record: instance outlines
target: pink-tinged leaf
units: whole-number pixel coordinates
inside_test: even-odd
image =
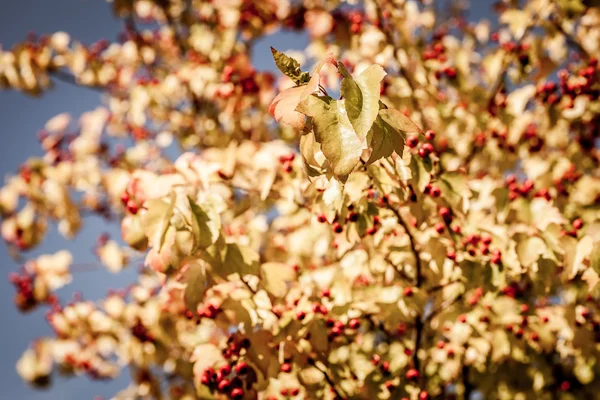
[[[312,94],[318,87],[320,80],[320,70],[326,62],[330,62],[331,56],[320,62],[315,68],[312,76],[310,80],[306,85],[293,87],[285,90],[276,96],[269,108],[269,113],[274,116],[277,122],[292,126],[297,129],[303,129],[305,125],[305,115],[295,110],[298,104]]]

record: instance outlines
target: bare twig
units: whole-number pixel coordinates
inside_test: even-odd
[[[409,282],[412,280],[399,266],[394,264],[389,258],[390,257],[386,257],[384,260],[395,269],[396,273],[398,274],[400,278],[408,282]]]
[[[337,388],[333,379],[330,375],[328,371],[325,369],[323,369],[318,366],[315,361],[309,358],[309,363],[310,363],[318,370],[322,373],[325,379],[330,386],[334,392],[337,400],[346,398],[347,397],[342,394],[344,394],[341,390]]]
[[[62,82],[67,83],[74,86],[85,88],[100,92],[104,92],[105,88],[98,86],[85,85],[78,82],[75,76],[62,70],[52,70],[50,72],[51,76]]]
[[[442,303],[439,307],[435,309],[428,315],[427,315],[425,319],[427,322],[430,321],[437,315],[444,310],[450,307],[459,301],[463,298],[463,297],[462,293],[456,297],[447,301]]]
[[[415,280],[415,287],[420,288],[423,282],[421,261],[419,252],[417,248],[416,241],[409,228],[397,209],[388,205],[388,207],[395,215],[399,224],[402,226],[409,238],[411,251],[415,260],[416,273]],[[421,314],[415,317],[415,346],[413,350],[413,364],[415,369],[420,372],[420,361],[418,355],[421,343],[424,325]]]
[[[416,246],[416,242],[413,236],[406,223],[402,217],[397,209],[390,205],[388,205],[388,209],[390,209],[395,215],[399,224],[402,226],[406,233],[409,238],[410,243],[411,251],[415,260],[416,265],[415,284],[417,288],[421,287],[422,281],[422,276],[420,255],[418,250]]]
[[[554,14],[549,18],[555,28],[561,33],[569,45],[573,46],[577,51],[581,55],[587,60],[589,60],[591,56],[585,49],[578,40],[565,30],[562,25],[562,22],[556,14]]]

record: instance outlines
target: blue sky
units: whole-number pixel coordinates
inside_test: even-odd
[[[0,274],[0,319],[3,327],[0,331],[0,384],[2,388],[2,398],[20,400],[87,400],[99,394],[107,398],[128,384],[126,373],[114,382],[104,383],[92,383],[85,378],[57,379],[49,391],[32,390],[16,375],[15,364],[22,352],[33,339],[49,332],[41,310],[22,317],[13,305],[14,290],[7,279],[9,272],[16,270],[18,266],[10,257],[4,244],[0,242],[0,265],[3,270]],[[59,113],[68,112],[75,118],[100,104],[100,95],[96,92],[62,83],[58,83],[55,89],[47,93],[41,98],[33,98],[14,91],[0,91],[0,133],[3,144],[0,148],[0,172],[3,177],[16,171],[19,165],[29,157],[42,154],[36,138],[37,131],[42,128],[47,120]],[[88,44],[102,38],[115,40],[122,23],[112,17],[109,4],[101,0],[15,0],[4,3],[0,18],[0,42],[5,49],[25,38],[28,32],[33,31],[39,34],[66,31],[73,37]],[[54,232],[31,255],[53,252],[63,248],[72,250],[76,264],[94,261],[91,249],[99,232],[107,230],[117,237],[118,231],[117,227],[109,227],[101,220],[93,218],[85,221],[82,231],[74,241],[67,241]],[[69,294],[76,290],[83,292],[86,298],[95,299],[104,296],[109,288],[124,287],[135,278],[135,268],[115,276],[101,269],[74,274],[74,283],[61,292],[61,298],[68,299]],[[254,61],[259,69],[273,69],[269,45],[284,50],[294,48],[302,49],[306,46],[307,38],[288,33],[273,35],[258,42],[254,54]],[[488,12],[491,1],[472,0],[475,5],[471,11],[471,19],[479,18]]]

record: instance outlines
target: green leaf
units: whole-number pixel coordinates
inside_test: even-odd
[[[466,175],[456,171],[450,171],[444,173],[440,178],[438,182],[443,196],[455,209],[463,211],[463,206],[464,202],[463,197],[470,197],[470,192],[467,181]]]
[[[276,297],[283,297],[288,291],[288,282],[294,281],[296,274],[291,266],[283,263],[270,262],[262,264],[261,269],[261,273],[262,283],[265,289],[271,294]]]
[[[600,246],[595,246],[590,257],[590,267],[595,271],[600,274]]]
[[[143,217],[142,224],[145,228],[149,241],[150,246],[160,251],[165,240],[165,236],[170,224],[170,220],[174,210],[175,204],[175,193],[171,192],[169,199],[154,199],[145,203],[147,210]]]
[[[137,214],[128,216],[123,219],[121,227],[122,235],[123,240],[130,246],[135,249],[141,251],[146,249],[148,245],[148,242],[145,231],[145,228],[142,222],[142,217],[139,213]]]
[[[322,144],[321,148],[323,153],[329,162],[335,175],[344,182],[359,161],[361,155],[365,145],[361,141],[356,134],[349,120],[343,101],[311,95],[299,104],[297,110],[308,116],[313,118],[313,127],[316,141]]]
[[[218,271],[221,275],[226,276],[236,273],[242,276],[245,275],[258,275],[260,267],[258,262],[259,260],[259,255],[252,249],[248,247],[228,242],[226,252],[221,271]]]
[[[195,240],[196,248],[205,248],[214,243],[218,237],[221,224],[220,221],[220,216],[211,201],[207,201],[202,207],[195,202],[192,198],[188,196],[189,203],[192,213],[193,218],[192,223],[192,232]]]
[[[430,174],[428,173],[422,160],[420,157],[415,157],[411,157],[411,158],[409,167],[412,173],[412,178],[416,183],[418,189],[421,193],[430,182]]]
[[[314,133],[311,131],[306,134],[307,135],[302,135],[300,139],[300,152],[303,158],[303,163],[306,172],[309,177],[321,176],[321,168],[315,158],[315,153],[320,150],[320,146],[315,140]]]
[[[195,311],[199,303],[201,303],[203,298],[206,284],[205,268],[201,262],[191,262],[184,274],[183,282],[188,284],[187,285],[184,292],[184,302],[189,310]]]
[[[303,130],[305,126],[305,115],[296,110],[299,103],[312,94],[318,87],[320,80],[320,71],[325,63],[325,60],[318,63],[315,68],[312,76],[305,85],[288,88],[277,95],[269,107],[269,113],[274,116],[277,122],[291,126],[299,130]]]
[[[298,85],[308,82],[310,78],[309,72],[302,72],[300,68],[300,64],[294,59],[275,49],[271,46],[271,51],[276,65],[280,71],[294,81]]]
[[[222,355],[221,350],[215,345],[211,343],[205,343],[195,346],[191,359],[194,362],[193,369],[196,385],[198,388],[200,385],[200,378],[206,369],[210,367],[217,368],[225,363],[226,361]]]
[[[396,129],[380,116],[376,119],[370,132],[371,137],[369,141],[371,149],[373,150],[367,164],[370,164],[382,158],[391,156],[394,151],[402,157],[405,141],[404,137],[400,131]]]
[[[386,74],[382,67],[376,64],[372,65],[365,70],[355,79],[350,75],[341,62],[338,62],[338,69],[344,77],[341,84],[341,94],[343,97],[349,120],[354,128],[357,136],[362,140],[365,139],[374,122],[377,117],[379,110],[380,88],[380,83]]]
[[[521,240],[517,243],[517,249],[516,247],[517,254],[521,263],[524,267],[528,267],[538,260],[538,259],[546,250],[546,246],[544,241],[541,238],[533,236],[535,237],[528,237]]]
[[[422,132],[422,131],[417,124],[413,122],[410,118],[403,113],[397,110],[387,108],[389,109],[383,109],[379,111],[379,116],[391,126],[397,130],[405,132]]]

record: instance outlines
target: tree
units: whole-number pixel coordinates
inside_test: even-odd
[[[132,372],[132,384],[116,398],[226,399],[425,399],[468,398],[477,393],[488,399],[598,399],[600,348],[600,238],[599,99],[600,9],[597,1],[559,0],[504,1],[496,4],[497,22],[467,22],[460,2],[404,1],[251,1],[115,0],[111,6],[126,25],[120,41],[84,46],[62,32],[26,41],[1,55],[1,86],[41,95],[58,79],[104,92],[106,104],[82,116],[74,135],[67,115],[55,116],[38,136],[46,156],[28,160],[0,191],[3,239],[20,258],[42,241],[52,224],[67,238],[75,237],[86,216],[94,213],[121,224],[122,240],[100,235],[94,253],[113,272],[145,259],[136,284],[97,303],[81,299],[66,304],[53,292],[71,281],[72,257],[66,250],[29,260],[11,278],[16,288],[15,304],[24,311],[43,306],[55,335],[38,340],[16,365],[24,379],[35,384],[48,384],[53,370],[100,379],[113,378],[125,364]],[[280,75],[255,70],[250,55],[257,38],[278,29],[307,31],[312,40],[304,55],[271,50]],[[169,157],[172,141],[179,149],[175,162]]]

